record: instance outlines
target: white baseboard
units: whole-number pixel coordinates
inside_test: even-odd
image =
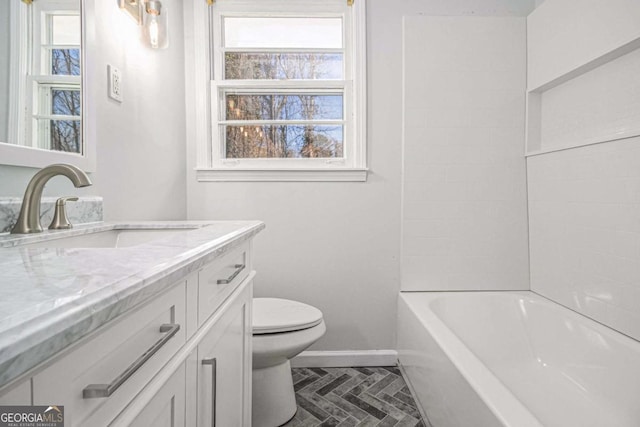
[[[304,351],[291,360],[291,366],[296,368],[323,367],[354,367],[377,366],[397,366],[398,354],[396,350],[364,350],[362,351]]]

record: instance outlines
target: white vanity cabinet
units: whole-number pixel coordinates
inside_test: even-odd
[[[251,426],[251,310],[252,290],[251,286],[246,286],[219,319],[214,319],[215,325],[209,329],[197,347],[197,396],[198,404],[197,427]]]
[[[0,393],[0,406],[9,405],[31,405],[31,383],[29,379],[28,379]]]
[[[131,427],[185,427],[186,389],[186,375],[185,364],[184,361],[168,380],[145,406],[140,411],[133,421],[127,424]]]
[[[188,274],[162,293],[103,326],[32,371],[30,375],[0,391],[0,404],[64,405],[65,425],[69,427],[133,426],[138,427],[251,427],[251,319],[252,281],[255,274],[252,270],[251,241],[246,240]]]
[[[238,284],[230,296],[193,336],[178,354],[134,401],[108,425],[119,426],[226,427],[251,427],[251,371],[252,367],[251,332],[252,273]],[[178,367],[173,367],[182,360]]]
[[[33,401],[35,405],[63,405],[65,409],[65,425],[76,426],[98,426],[113,418],[128,405],[131,401],[177,352],[185,342],[184,324],[185,314],[185,283],[181,282],[143,306],[111,324],[91,338],[75,346],[43,370],[32,377],[33,389]]]

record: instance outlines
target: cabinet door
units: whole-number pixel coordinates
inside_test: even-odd
[[[185,427],[185,366],[184,362],[149,402],[131,424],[127,424],[131,427]]]
[[[220,318],[216,322],[198,346],[198,427],[217,427],[242,426],[251,427],[251,325],[251,283],[247,281],[235,300]]]
[[[0,405],[31,405],[31,380],[26,380],[21,383],[13,387],[9,390],[4,390],[0,392]]]

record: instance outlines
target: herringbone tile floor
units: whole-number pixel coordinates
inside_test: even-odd
[[[414,426],[425,427],[415,402],[399,370],[394,367],[373,367],[357,368],[296,368],[292,369],[298,409],[294,418],[284,426],[289,427],[305,427],[328,426],[353,427],[392,426],[403,427]]]

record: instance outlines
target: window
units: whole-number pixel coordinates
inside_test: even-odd
[[[199,180],[366,180],[364,37],[364,0],[356,1],[356,6],[348,6],[346,0],[332,0],[320,2],[305,0],[252,1],[228,0],[216,2],[210,9],[210,114],[210,148],[199,152],[210,154],[209,158],[199,158]]]
[[[32,19],[33,25],[33,42],[31,74],[31,103],[32,123],[27,130],[27,138],[32,141],[32,146],[44,149],[82,154],[81,93],[81,20],[76,1],[35,2]]]

